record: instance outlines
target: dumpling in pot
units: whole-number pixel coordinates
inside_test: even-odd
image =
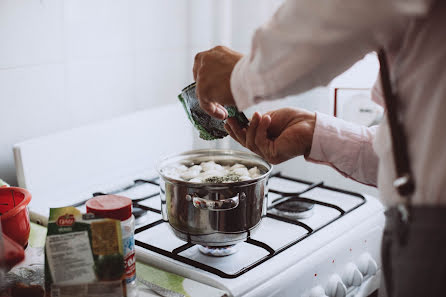
[[[195,165],[194,165],[187,170],[181,173],[181,178],[188,181],[189,180],[196,177],[200,174],[201,170],[201,166]]]
[[[176,167],[168,167],[170,168],[166,168],[162,171],[165,176],[170,178],[177,179],[180,177],[180,173]]]
[[[190,179],[189,182],[196,183],[202,183],[202,179],[201,179],[197,177]]]
[[[174,165],[173,165],[163,169],[162,172],[168,177],[177,179],[181,179],[181,175],[189,169],[188,167],[182,164],[176,164]],[[197,169],[196,167],[195,170]]]
[[[221,170],[211,170],[203,172],[199,175],[200,178],[204,180],[211,177],[223,177],[225,174],[225,172]]]
[[[238,163],[235,164],[230,167],[230,169],[231,171],[236,169],[239,168],[246,168],[246,166],[242,164]]]
[[[250,176],[246,175],[242,176],[240,176],[240,180],[243,181],[251,180],[252,178]]]
[[[207,162],[203,162],[199,165],[201,166],[203,171],[216,170],[221,170],[224,168],[219,164],[218,164],[213,161],[209,161]]]
[[[176,166],[176,168],[178,171],[179,172],[184,172],[189,169],[188,168],[188,167],[183,164]]]
[[[230,171],[238,175],[243,176],[248,176],[250,175],[247,168],[245,167],[241,167],[233,169]]]
[[[261,174],[260,170],[256,167],[253,167],[248,170],[248,171],[251,178],[256,178],[260,176]]]
[[[199,165],[194,165],[191,167],[187,169],[189,170],[200,171],[198,172],[202,171],[202,167]]]

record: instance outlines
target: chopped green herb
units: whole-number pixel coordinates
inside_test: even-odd
[[[237,182],[241,181],[240,176],[236,174],[232,173],[222,177],[215,176],[205,179],[205,182],[210,183],[216,183],[233,182]]]

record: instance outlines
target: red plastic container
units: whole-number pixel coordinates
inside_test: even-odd
[[[3,232],[5,234],[20,245],[24,247],[27,245],[30,231],[30,221],[27,206],[31,200],[31,195],[27,190],[16,187],[0,187],[0,215]]]
[[[0,234],[0,268],[6,268],[6,272],[24,259],[24,252],[23,248],[17,243],[4,234]]]

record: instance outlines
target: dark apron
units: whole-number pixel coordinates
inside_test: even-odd
[[[384,50],[380,50],[378,56],[380,63],[380,74],[392,142],[392,147],[397,177],[393,184],[403,201],[399,205],[390,209],[386,213],[386,225],[384,231],[382,243],[382,264],[383,276],[379,295],[389,297],[433,297],[446,296],[446,235],[446,207],[434,206],[412,206],[412,196],[415,192],[415,183],[411,169],[410,160],[407,149],[407,142],[403,123],[397,113],[400,109],[398,103],[397,93],[393,90]]]
[[[411,221],[407,228],[402,224],[398,210],[393,207],[386,212],[386,223],[382,243],[382,265],[383,273],[382,282],[379,291],[379,297],[435,297],[446,296],[446,207],[412,207],[411,212]]]

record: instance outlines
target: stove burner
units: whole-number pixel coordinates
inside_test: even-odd
[[[136,206],[133,206],[132,214],[134,215],[135,219],[135,224],[138,225],[145,223],[148,219],[149,216],[148,211]]]
[[[273,207],[273,212],[278,215],[279,215],[293,219],[303,219],[312,216],[313,212],[314,204],[312,203],[302,201],[297,197],[291,197],[285,201],[278,204]]]
[[[206,246],[198,245],[198,248],[200,252],[204,254],[209,256],[220,257],[227,256],[236,253],[239,249],[234,245],[223,246],[215,247]]]

